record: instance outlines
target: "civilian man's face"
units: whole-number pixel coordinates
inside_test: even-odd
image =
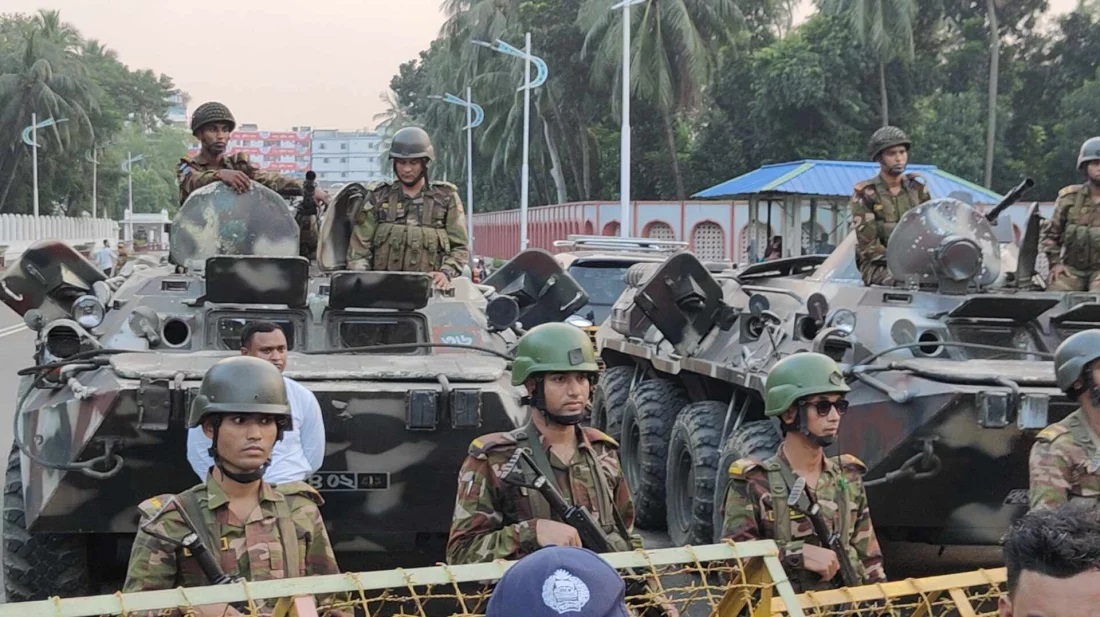
[[[1025,570],[1020,575],[1012,599],[1002,597],[1000,601],[1000,617],[1100,617],[1100,571],[1086,572],[1069,578],[1061,579]]]

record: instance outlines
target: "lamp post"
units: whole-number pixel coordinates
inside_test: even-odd
[[[41,122],[37,122],[37,114],[32,112],[32,123],[22,131],[22,139],[25,144],[32,147],[32,168],[33,200],[36,232],[39,224],[39,189],[38,184],[37,145],[37,130],[41,128],[45,128],[68,121],[66,118],[57,119],[49,118]]]
[[[630,7],[644,2],[647,0],[623,0],[613,6],[610,10],[623,9],[622,76],[621,138],[620,171],[621,219],[620,236],[625,238],[631,236],[632,226],[630,207],[631,174],[630,170],[631,152],[630,99],[630,50],[631,30]]]
[[[133,204],[132,181],[132,163],[137,162],[143,159],[143,155],[132,156],[129,151],[127,159],[124,163],[122,169],[127,174],[128,182],[128,205],[126,217],[126,236],[125,240],[128,242],[132,240],[132,226]]]
[[[544,60],[531,54],[531,36],[529,32],[525,34],[525,50],[521,50],[510,45],[499,39],[493,45],[483,41],[471,41],[475,44],[486,47],[494,51],[523,59],[525,63],[525,81],[518,89],[523,90],[525,96],[523,154],[521,190],[521,209],[520,218],[521,234],[520,251],[526,250],[528,246],[527,212],[528,208],[529,166],[530,100],[530,90],[544,84],[548,76],[548,68]],[[536,64],[537,74],[535,80],[531,79],[531,63]]]
[[[474,247],[473,216],[474,212],[473,189],[472,129],[481,125],[484,119],[484,113],[483,108],[472,102],[472,96],[471,87],[466,87],[466,100],[449,93],[442,96],[430,95],[429,98],[441,100],[447,103],[460,106],[466,108],[467,158],[467,221],[468,247],[471,271],[473,269]]]
[[[94,146],[90,154],[86,153],[84,158],[93,164],[92,191],[92,196],[91,200],[92,204],[92,217],[94,220],[97,216],[97,176],[98,154]]]

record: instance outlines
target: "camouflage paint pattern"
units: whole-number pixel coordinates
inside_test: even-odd
[[[1051,425],[1039,433],[1031,451],[1029,465],[1030,482],[1029,499],[1031,509],[1054,508],[1069,502],[1100,507],[1100,439],[1088,423],[1084,410],[1078,409],[1068,417]]]
[[[458,476],[458,488],[446,559],[451,565],[518,559],[540,548],[536,538],[534,500],[543,498],[534,490],[504,483],[500,476],[501,469],[515,451],[518,442],[510,433],[494,433],[474,439]],[[582,439],[573,458],[566,464],[549,451],[549,444],[539,435],[539,445],[544,448],[555,473],[554,481],[568,503],[585,506],[597,520],[618,552],[641,547],[641,538],[633,533],[634,506],[618,460],[618,445],[612,438],[592,427],[581,431]],[[592,464],[601,465],[608,484],[607,488],[600,488]],[[624,538],[615,521],[616,512],[631,536]]]
[[[339,570],[319,508],[324,502],[319,493],[303,482],[293,482],[277,486],[261,483],[259,507],[242,522],[230,513],[227,496],[215,480],[209,478],[197,491],[203,519],[191,521],[197,526],[205,526],[219,546],[206,548],[215,555],[223,572],[232,577],[239,576],[249,581],[258,581],[318,575],[338,574]],[[140,529],[132,549],[123,592],[146,591],[201,586],[210,584],[190,552]],[[140,504],[141,520],[139,527],[147,526],[154,534],[180,540],[190,532],[180,513],[182,507],[168,494],[148,499]],[[291,540],[297,544],[297,564],[289,565],[278,521],[278,502],[285,502],[297,537]]]
[[[177,169],[177,180],[180,190],[180,205],[184,204],[186,200],[192,192],[204,186],[218,182],[217,173],[222,170],[230,170],[241,171],[250,177],[253,181],[280,193],[301,194],[301,183],[297,180],[283,176],[277,173],[263,171],[249,161],[248,154],[241,152],[222,157],[219,166],[199,158],[183,157]]]
[[[20,315],[37,308],[47,320],[69,316],[72,298],[54,299],[50,294],[56,294],[65,284],[75,282],[79,286],[91,289],[93,283],[107,279],[104,272],[66,243],[55,240],[44,240],[29,247],[5,270],[0,280],[0,297],[7,306]]]
[[[218,255],[293,256],[299,255],[299,227],[284,199],[268,188],[254,184],[246,194],[239,195],[221,182],[197,190],[189,198],[174,219],[170,239],[170,261],[175,264],[199,268],[208,258]]]
[[[469,261],[466,220],[457,187],[447,182],[430,182],[414,197],[407,196],[399,182],[388,183],[382,182],[371,187],[352,211],[354,224],[347,256],[349,270],[427,271],[439,271],[451,278],[458,277]]]
[[[907,173],[902,181],[900,193],[893,196],[881,174],[856,184],[850,201],[851,223],[857,238],[856,262],[866,284],[881,284],[891,278],[886,266],[886,248],[891,234],[902,214],[931,198],[923,180],[918,173]]]
[[[833,588],[836,581],[824,581],[815,573],[792,564],[785,548],[791,542],[822,546],[808,517],[790,508],[787,518],[788,530],[783,534],[776,527],[784,522],[778,519],[774,505],[769,475],[776,474],[778,483],[783,481],[776,465],[788,463],[781,452],[763,463],[749,459],[738,460],[726,471],[731,478],[724,502],[722,538],[737,541],[772,539],[780,543],[780,558],[796,590],[800,592]],[[842,540],[848,547],[848,558],[863,585],[886,581],[881,550],[874,530],[867,498],[862,482],[866,467],[854,456],[841,454],[839,463],[835,458],[826,457],[824,467],[815,489],[807,488],[819,505],[831,530],[844,532],[840,510],[841,500],[847,508],[847,537]]]
[[[1051,216],[1044,226],[1040,242],[1040,251],[1046,254],[1050,266],[1063,265],[1069,269],[1067,273],[1049,282],[1048,289],[1056,291],[1100,291],[1100,204],[1094,203],[1087,184],[1065,186],[1059,193]]]
[[[1052,362],[1038,352],[1052,353],[1059,343],[1081,328],[1100,326],[1088,297],[996,285],[955,295],[939,294],[936,289],[866,287],[856,263],[857,237],[853,230],[830,256],[803,256],[710,272],[694,258],[694,270],[680,262],[670,270],[671,259],[651,273],[645,265],[631,271],[628,287],[596,334],[607,367],[624,366],[652,375],[727,406],[735,394],[735,412],[746,406],[742,426],[763,420],[762,396],[767,372],[777,359],[802,350],[823,351],[844,364],[857,366],[874,353],[884,352],[869,365],[875,371],[848,381],[852,389],[837,448],[866,462],[868,482],[899,470],[928,444],[939,471],[921,464],[915,471],[931,470],[928,477],[897,476],[895,480],[866,487],[877,534],[943,544],[997,544],[1012,520],[1026,512],[1028,504],[1028,454],[1038,431],[1077,408],[1056,387]],[[724,467],[749,454],[730,450],[725,436],[716,445],[697,444],[700,460],[721,455]],[[749,307],[749,298],[761,294],[778,321],[773,339]],[[679,503],[680,512],[714,512],[712,504],[689,495],[666,495],[665,504]],[[649,462],[629,457],[650,444],[644,438],[624,435],[621,456],[625,468]],[[816,292],[827,302],[826,323],[814,323],[806,302]],[[935,345],[936,340],[1013,346],[1017,352]],[[827,318],[842,308],[854,316],[849,337]],[[667,285],[671,291],[648,313],[636,298],[659,297],[649,286]],[[725,478],[717,474],[715,504],[723,503]],[[718,290],[714,316],[698,309],[711,305],[711,285]],[[899,348],[922,339],[930,344]],[[722,417],[712,420],[717,428],[725,424]],[[709,324],[696,332],[694,323]]]

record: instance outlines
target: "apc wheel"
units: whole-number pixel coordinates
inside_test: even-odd
[[[718,450],[727,404],[714,401],[703,401],[687,404],[676,418],[671,434],[666,471],[667,519],[669,536],[674,546],[709,544],[712,539],[714,486],[719,456]]]
[[[636,369],[632,366],[615,366],[606,368],[596,386],[593,397],[591,425],[619,441],[622,437],[622,421],[623,409],[629,396],[630,384]]]
[[[666,525],[665,494],[666,457],[673,423],[682,408],[690,402],[684,390],[677,383],[663,379],[653,379],[638,384],[631,393],[624,408],[622,423],[621,459],[627,482],[634,500],[637,526],[647,529],[661,529]]]
[[[774,455],[778,450],[782,437],[776,422],[770,419],[748,422],[735,431],[722,447],[718,460],[717,472],[714,484],[712,538],[714,542],[720,542],[724,515],[723,508],[725,495],[729,482],[728,468],[736,461],[742,458],[750,458],[762,461]]]
[[[32,534],[27,531],[19,449],[13,446],[7,466],[3,507],[4,519],[3,535],[4,545],[3,557],[4,579],[7,603],[34,600],[45,600],[52,596],[71,597],[90,595],[91,589],[89,578],[87,544],[82,536],[70,534]]]

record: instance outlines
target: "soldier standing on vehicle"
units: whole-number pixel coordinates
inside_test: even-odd
[[[308,480],[323,464],[325,449],[325,431],[323,415],[316,397],[312,392],[297,382],[284,376],[283,380],[288,397],[294,427],[283,432],[282,438],[274,447],[271,463],[263,478],[273,484]],[[282,373],[286,367],[288,347],[287,337],[281,326],[271,321],[259,320],[248,322],[241,334],[241,354],[268,361]],[[188,430],[188,460],[199,479],[205,479],[215,463],[210,452],[211,441],[200,425]]]
[[[371,186],[364,203],[351,213],[354,225],[347,256],[348,269],[419,272],[432,273],[435,288],[445,289],[451,287],[450,280],[460,275],[469,258],[465,216],[457,187],[447,182],[428,181],[428,166],[434,157],[434,148],[427,133],[418,126],[400,129],[393,137],[389,153],[398,182],[382,182]]]
[[[1068,502],[1085,504],[1100,508],[1100,401],[1100,353],[1100,330],[1087,330],[1068,337],[1056,350],[1054,360],[1056,383],[1069,399],[1077,401],[1080,407],[1064,419],[1049,426],[1039,433],[1031,450],[1029,462],[1030,489],[1029,498],[1031,510],[1056,507]]]
[[[247,153],[225,155],[230,137],[236,125],[233,115],[225,105],[217,102],[208,102],[199,106],[192,115],[191,124],[192,134],[201,142],[201,152],[195,158],[181,157],[176,177],[180,188],[180,205],[184,203],[191,192],[201,187],[220,180],[239,193],[247,192],[253,180],[282,194],[300,194],[302,189],[300,181],[272,172],[262,171],[250,162]],[[328,194],[318,187],[313,198],[320,203],[328,203]]]
[[[1040,250],[1047,255],[1050,269],[1048,289],[1055,291],[1100,291],[1100,137],[1094,137],[1085,141],[1080,149],[1077,166],[1086,176],[1084,184],[1066,186],[1060,191],[1051,217],[1043,227]]]
[[[544,546],[582,546],[576,528],[554,519],[548,503],[538,492],[506,483],[500,476],[501,468],[519,447],[529,449],[540,473],[553,482],[568,502],[588,508],[617,552],[641,548],[641,539],[633,533],[634,507],[617,455],[618,444],[601,430],[579,426],[585,415],[591,386],[598,371],[594,347],[583,331],[565,323],[549,323],[533,328],[518,341],[511,383],[526,386],[530,417],[528,425],[510,432],[488,434],[473,441],[458,477],[457,499],[447,549],[447,559],[450,564],[487,562],[499,559],[518,559]]]
[[[850,391],[835,361],[822,354],[805,352],[791,355],[775,364],[766,380],[765,415],[779,418],[784,437],[778,452],[766,460],[739,459],[729,467],[730,482],[724,502],[723,538],[739,541],[774,539],[780,548],[780,558],[796,592],[827,589],[845,565],[839,560],[844,559],[860,585],[886,581],[881,551],[874,531],[862,479],[867,467],[855,456],[844,454],[837,460],[826,458],[824,448],[832,444],[838,435],[841,418],[849,406],[843,395]],[[830,532],[838,533],[846,554],[842,555],[822,544],[809,515],[816,504]],[[789,505],[792,492],[801,493],[795,506]]]
[[[252,357],[239,356],[221,360],[207,371],[190,410],[188,426],[201,428],[211,438],[216,468],[208,475],[205,482],[177,495],[160,495],[140,504],[141,520],[131,555],[123,592],[159,590],[212,584],[196,559],[196,550],[184,550],[181,541],[194,532],[225,575],[257,581],[339,573],[333,551],[318,508],[324,501],[306,482],[295,482],[274,486],[261,480],[276,442],[293,426],[282,376],[271,363]],[[204,608],[203,615],[237,615],[236,611],[224,605]]]
[[[902,214],[931,198],[919,173],[904,173],[908,162],[911,141],[902,130],[893,126],[885,126],[875,131],[869,140],[868,156],[880,165],[879,175],[855,185],[850,204],[852,225],[857,237],[856,261],[865,285],[891,285],[895,282],[886,265],[886,249],[890,236]]]

